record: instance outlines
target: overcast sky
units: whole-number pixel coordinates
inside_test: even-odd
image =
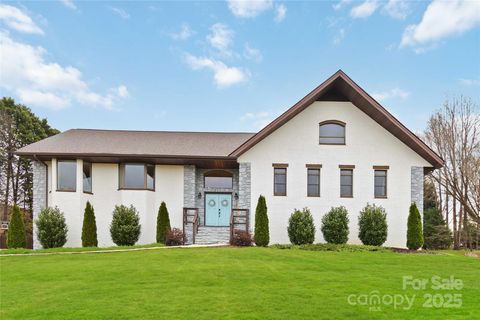
[[[414,1],[392,0],[292,2],[285,1],[167,2],[136,2],[76,1],[65,0],[42,2],[3,1],[0,5],[0,91],[2,96],[10,96],[30,107],[39,117],[47,117],[52,125],[61,130],[72,128],[209,131],[256,131],[291,106],[340,68],[411,129],[418,132],[423,129],[429,116],[446,98],[463,94],[480,102],[480,1]]]

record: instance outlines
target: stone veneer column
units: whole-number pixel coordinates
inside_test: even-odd
[[[244,209],[251,209],[251,163],[239,163],[239,194],[238,207]],[[252,220],[254,216],[254,213],[250,212],[250,229],[252,226]]]
[[[37,218],[41,210],[47,206],[47,168],[42,162],[38,161],[32,161],[33,171],[33,221]],[[37,238],[37,230],[34,222],[33,229],[33,249],[40,249],[42,248]]]
[[[424,168],[422,167],[411,167],[411,202],[415,202],[420,213],[423,215],[423,205],[424,183]]]
[[[195,191],[196,193],[196,183],[195,179],[196,177],[195,173],[196,169],[194,165],[185,165],[184,168],[184,207],[188,207],[193,208],[195,207],[196,196]]]

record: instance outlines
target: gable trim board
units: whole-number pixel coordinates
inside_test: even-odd
[[[391,114],[360,87],[341,70],[339,70],[289,109],[261,130],[246,141],[231,153],[230,156],[239,157],[301,112],[317,100],[322,100],[323,95],[328,99],[332,91],[336,92],[335,96],[345,97],[384,128],[429,162],[435,168],[441,168],[445,162],[419,138]]]

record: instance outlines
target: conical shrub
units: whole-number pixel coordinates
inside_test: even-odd
[[[165,202],[161,202],[161,204],[158,212],[157,221],[157,232],[156,237],[157,243],[165,243],[166,239],[166,237],[171,228],[168,210],[166,206]]]
[[[254,239],[256,246],[268,246],[269,242],[269,221],[267,211],[267,207],[265,197],[261,194],[258,199],[255,216],[255,222]]]
[[[10,218],[9,227],[7,235],[7,244],[8,248],[26,248],[26,234],[25,227],[22,215],[18,206],[14,204]]]
[[[423,236],[422,223],[420,214],[418,209],[415,203],[412,203],[410,207],[408,220],[407,237],[407,247],[412,250],[416,250],[422,247],[424,241]]]
[[[94,213],[94,209],[88,200],[84,211],[84,215],[81,240],[82,238],[82,247],[96,247],[98,246],[96,222]]]

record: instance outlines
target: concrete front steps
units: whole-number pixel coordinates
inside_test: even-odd
[[[230,227],[219,227],[199,226],[198,232],[195,237],[195,245],[221,244],[229,244],[230,238]]]

